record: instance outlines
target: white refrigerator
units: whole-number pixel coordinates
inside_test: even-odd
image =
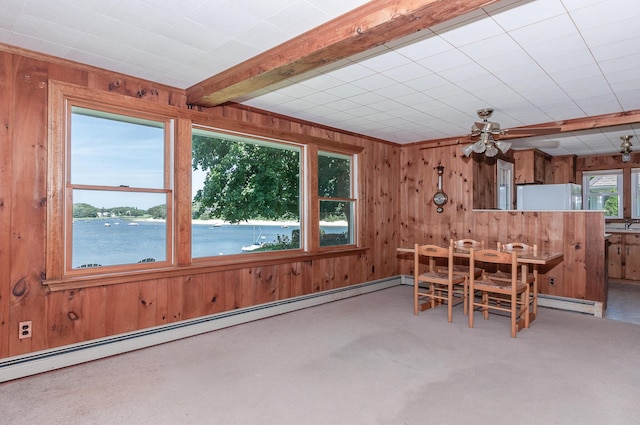
[[[582,190],[580,185],[574,184],[548,184],[546,185],[518,185],[516,195],[516,204],[518,210],[537,210],[541,211],[548,210],[577,210],[582,209]]]

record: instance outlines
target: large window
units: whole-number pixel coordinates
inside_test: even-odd
[[[320,246],[329,246],[355,244],[355,234],[356,200],[354,196],[353,167],[353,156],[321,151],[318,155],[318,189],[320,220]]]
[[[636,168],[631,171],[632,190],[631,192],[632,200],[632,218],[636,219],[640,219],[640,168]]]
[[[607,170],[605,171],[583,172],[583,190],[584,202],[583,200],[584,209],[593,210],[605,210],[605,218],[621,218],[623,201],[622,190],[623,185],[622,180],[623,175],[622,170]]]
[[[193,194],[192,205],[192,254],[194,258],[267,251],[301,249],[301,230],[300,223],[302,203],[301,190],[301,168],[302,148],[296,145],[219,132],[195,127],[192,131],[192,160],[193,164],[192,183]]]
[[[66,145],[68,163],[66,180],[68,221],[65,254],[67,270],[102,267],[149,262],[170,262],[168,218],[171,192],[169,183],[167,150],[169,122],[114,113],[80,106],[72,105],[69,112],[69,135]]]

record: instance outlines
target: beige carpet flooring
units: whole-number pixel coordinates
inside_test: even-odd
[[[541,307],[537,321],[511,339],[507,317],[491,316],[487,322],[476,312],[476,328],[470,329],[460,306],[454,309],[454,323],[448,325],[444,307],[413,316],[410,286],[400,286],[69,368],[0,384],[0,424],[233,424],[290,425],[314,424],[331,425],[518,424],[640,424],[640,325]]]

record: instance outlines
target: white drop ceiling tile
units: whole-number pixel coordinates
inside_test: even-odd
[[[610,1],[595,3],[587,7],[575,10],[571,14],[572,18],[579,28],[584,29],[592,28],[617,22],[632,17],[640,17],[640,5],[637,1],[619,0],[608,0]]]
[[[383,111],[389,113],[390,111],[399,109],[406,108],[406,106],[394,100],[390,99],[386,99],[385,101],[372,104],[368,105],[373,109],[379,111]]]
[[[67,39],[72,40],[83,36],[83,32],[66,26],[31,15],[22,14],[18,16],[12,29],[13,32],[35,38],[40,39],[49,43],[64,45]]]
[[[403,105],[411,106],[415,109],[417,105],[420,105],[431,102],[437,102],[436,100],[424,93],[417,91],[411,91],[413,92],[401,96],[393,97],[394,100]],[[424,110],[423,108],[418,110]]]
[[[9,33],[6,40],[7,44],[18,46],[22,48],[39,52],[46,52],[52,55],[64,58],[72,50],[69,47],[63,46],[44,40],[16,33]]]
[[[369,57],[358,62],[358,64],[366,68],[368,68],[376,72],[382,72],[403,66],[412,63],[409,59],[398,53],[391,51],[375,56]]]
[[[526,52],[536,60],[555,59],[564,55],[580,52],[589,53],[589,51],[582,36],[578,33],[573,33],[566,36],[544,41],[527,46]]]
[[[569,53],[555,58],[546,58],[537,60],[538,65],[543,69],[545,73],[552,75],[557,72],[572,70],[585,66],[591,66],[598,67],[592,56],[588,51],[581,50],[573,53]]]
[[[393,49],[398,53],[405,56],[413,61],[418,61],[433,56],[450,51],[455,49],[452,45],[437,35],[433,35],[433,36],[419,41],[419,42],[412,43]]]
[[[521,50],[521,48],[508,34],[503,33],[493,37],[471,43],[461,47],[460,50],[473,60],[477,61],[502,55],[509,54]]]
[[[374,74],[354,81],[351,83],[366,90],[373,91],[389,86],[396,84],[396,81],[381,74]]]
[[[464,90],[468,91],[472,93],[479,89],[497,87],[503,84],[500,80],[493,75],[486,72],[477,76],[468,78],[466,80],[456,82],[457,86]]]
[[[497,36],[504,33],[504,32],[500,26],[496,25],[494,21],[488,17],[484,16],[474,20],[469,21],[464,25],[446,29],[442,31],[434,30],[439,36],[452,45],[457,48],[482,40]]]
[[[260,21],[253,27],[249,30],[243,32],[235,37],[236,40],[242,43],[256,47],[261,50],[264,51],[276,46],[280,40],[285,40],[289,37],[282,29],[277,27],[270,23],[264,21]]]
[[[297,98],[296,100],[295,98],[285,103],[281,106],[283,106],[294,111],[302,111],[313,108],[317,106],[317,104],[308,101],[304,99]]]
[[[101,14],[81,7],[65,0],[42,2],[21,2],[24,6],[21,11],[22,15],[27,15],[50,22],[54,22],[62,26],[73,28],[78,31],[86,31],[92,23],[101,18]],[[4,1],[2,8],[4,10]]]
[[[586,43],[592,48],[598,47],[630,38],[637,38],[640,33],[640,29],[638,27],[638,18],[634,17],[626,19],[617,22],[599,26],[594,28],[580,29],[580,32]]]
[[[311,94],[307,96],[301,98],[317,105],[326,105],[336,101],[340,99],[339,97],[329,93],[322,91],[316,91]]]
[[[125,47],[118,43],[115,43],[105,39],[96,37],[90,34],[86,34],[77,40],[74,46],[74,60],[80,60],[82,54],[86,54],[88,57],[92,57],[92,64],[99,66],[94,61],[101,57],[113,62],[118,63],[128,60],[132,56],[136,54],[138,50],[130,47]]]
[[[378,113],[378,111],[366,105],[360,105],[360,106],[353,108],[349,110],[349,113],[356,117],[365,118],[370,121],[370,116]]]
[[[574,68],[555,71],[549,74],[552,79],[559,84],[567,81],[571,81],[577,77],[575,76],[580,76],[585,78],[603,75],[601,68],[596,64],[592,64],[588,65],[585,65]]]
[[[270,23],[280,28],[288,33],[290,38],[306,32],[315,27],[333,18],[321,10],[305,1],[296,1],[283,9],[275,13],[266,19]]]
[[[490,76],[485,68],[474,62],[461,66],[448,69],[440,72],[439,74],[445,79],[453,83],[457,83],[467,81],[470,79],[476,78],[479,76],[483,76],[485,77]]]
[[[128,46],[132,45],[139,46],[146,44],[154,35],[138,27],[129,24],[123,21],[106,16],[104,16],[93,24],[90,29],[91,33],[97,37],[103,38],[112,42],[120,43],[124,46]]]
[[[629,62],[634,59],[637,61],[637,57],[640,53],[640,36],[599,46],[592,48],[593,56],[599,61],[608,61],[608,60],[620,58]]]
[[[415,91],[409,87],[403,84],[395,84],[390,86],[383,87],[373,92],[377,94],[386,98],[392,98],[397,100],[400,97],[411,95],[415,93]]]
[[[264,19],[289,6],[297,0],[271,0],[267,1],[245,0],[233,0],[234,5],[261,19]]]
[[[340,99],[330,104],[326,105],[327,106],[332,109],[341,112],[347,112],[351,109],[359,107],[361,105],[348,99]]]
[[[144,49],[153,52],[159,56],[170,58],[175,61],[181,63],[188,63],[205,53],[201,50],[184,44],[162,35],[156,35],[143,46]]]
[[[533,78],[539,77],[543,72],[537,64],[532,63],[530,64],[521,65],[499,70],[492,70],[492,73],[503,82],[508,85],[512,85],[522,83],[527,84],[527,81]]]
[[[499,72],[509,70],[520,67],[537,67],[537,65],[533,59],[526,52],[519,50],[511,53],[503,54],[486,59],[479,60],[478,63],[489,72],[495,74]]]
[[[471,59],[463,53],[457,50],[451,50],[417,61],[420,65],[436,73],[449,69],[473,63]]]
[[[338,16],[348,12],[369,2],[369,0],[306,0],[312,4],[319,9],[323,10],[324,12],[333,16]],[[245,0],[248,1],[256,1],[254,0]]]
[[[141,1],[121,0],[116,0],[111,7],[104,11],[104,15],[151,32],[158,33],[162,32],[167,26],[171,26],[175,20],[175,13],[146,3]],[[183,12],[187,10],[183,8]]]
[[[218,31],[230,37],[234,37],[245,31],[248,31],[258,23],[260,19],[256,16],[238,7],[227,1],[217,1],[213,2],[205,2],[195,9],[186,13],[185,17],[190,20],[206,27],[213,27]],[[221,8],[225,13],[220,13]]]
[[[595,96],[583,99],[576,99],[577,104],[584,112],[587,116],[608,114],[614,111],[620,110],[620,103],[614,95],[607,95]]]
[[[167,27],[161,34],[187,45],[205,51],[210,51],[228,41],[230,37],[217,30],[213,27],[201,25],[201,24],[183,19],[174,21],[174,24]]]
[[[209,66],[215,66],[218,62],[224,64],[235,64],[246,60],[260,53],[260,50],[256,48],[236,41],[232,39],[222,45],[221,45],[210,50],[206,56],[213,59]]]
[[[281,87],[273,89],[281,94],[285,95],[292,98],[299,98],[310,97],[319,92],[314,88],[304,84],[291,84],[287,85],[284,85]]]
[[[386,71],[384,75],[392,79],[397,82],[402,83],[422,77],[426,75],[432,74],[432,71],[425,68],[419,64],[414,62],[411,62],[406,65]]]
[[[260,108],[268,108],[272,105],[284,104],[292,100],[293,98],[278,92],[272,92],[256,97],[244,103]]]
[[[366,92],[366,90],[360,87],[355,86],[350,84],[343,84],[341,85],[335,86],[324,90],[324,92],[329,94],[334,95],[339,98],[349,98]]]
[[[555,38],[564,37],[577,32],[576,28],[568,15],[561,15],[559,16],[542,21],[514,30],[510,32],[516,42],[523,46],[528,46],[555,39]]]
[[[520,28],[528,26],[566,13],[563,5],[560,0],[538,0],[534,1],[519,3],[517,7],[503,9],[491,14],[492,18],[503,28],[507,31],[511,31]]]
[[[451,83],[446,80],[440,76],[434,73],[433,73],[405,82],[404,84],[420,92],[427,92],[432,89],[436,87],[448,86]]]
[[[633,90],[626,90],[622,92],[617,95],[620,102],[624,110],[631,110],[640,109],[640,89],[635,89]]]
[[[640,53],[634,53],[624,57],[614,58],[610,60],[604,61],[599,62],[599,65],[605,75],[622,72],[626,72],[632,75],[640,66]],[[637,78],[637,74],[634,76]]]
[[[373,103],[384,102],[388,99],[376,93],[367,91],[361,94],[354,96],[349,97],[349,100],[357,103],[363,105],[369,105]]]
[[[72,49],[64,55],[65,59],[67,59],[78,62],[86,61],[87,60],[82,58],[91,58],[92,66],[108,70],[118,70],[122,61],[114,58],[118,56],[101,53],[96,53],[88,51]],[[112,46],[114,50],[118,46]],[[101,49],[100,49],[97,51],[106,51]]]
[[[344,66],[338,69],[332,70],[326,74],[343,82],[350,82],[366,77],[376,74],[374,73],[376,72],[369,68],[363,66],[357,63],[351,63],[350,65]]]

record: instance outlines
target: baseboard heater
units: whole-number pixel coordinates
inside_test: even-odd
[[[538,294],[538,306],[553,308],[591,314],[597,317],[603,317],[603,304],[602,302],[587,300],[572,298],[562,297],[544,294]]]
[[[118,335],[3,359],[0,363],[0,382],[4,382],[119,354],[213,331],[302,309],[385,289],[401,284],[401,276],[394,277],[278,301],[183,321]]]
[[[601,302],[550,295],[546,294],[538,294],[538,306],[546,307],[577,312],[591,314],[597,317],[603,317],[603,303]],[[409,285],[413,285],[413,277],[405,274],[401,279],[402,284]]]

